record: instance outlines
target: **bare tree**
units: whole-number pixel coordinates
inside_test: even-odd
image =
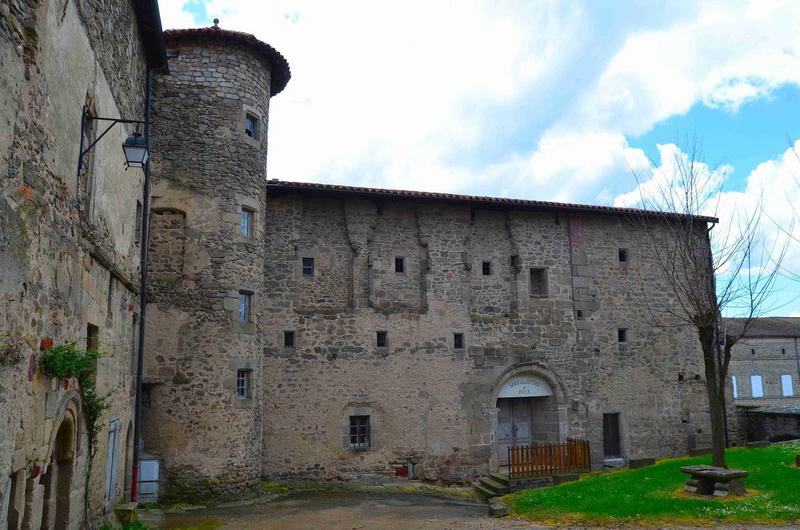
[[[702,349],[712,432],[712,465],[725,467],[726,429],[726,386],[732,347],[746,334],[754,318],[764,314],[788,245],[775,242],[769,243],[761,228],[761,202],[749,209],[727,205],[723,188],[727,171],[725,166],[710,167],[704,162],[701,144],[695,139],[673,153],[673,160],[663,164],[663,170],[651,163],[653,170],[646,173],[633,172],[638,184],[640,207],[652,213],[638,217],[652,244],[651,252],[678,304],[673,307],[650,307],[655,326],[689,326],[695,329]],[[721,324],[722,314],[741,317],[735,329],[726,329]],[[721,225],[718,217],[723,212],[728,216]],[[654,222],[652,211],[659,212]]]

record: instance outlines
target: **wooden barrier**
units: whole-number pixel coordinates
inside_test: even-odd
[[[509,475],[511,478],[537,476],[554,475],[563,473],[586,472],[590,471],[589,444],[586,440],[568,438],[566,442],[560,443],[547,443],[528,446],[512,446],[508,448]]]

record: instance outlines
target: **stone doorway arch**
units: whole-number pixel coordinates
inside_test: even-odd
[[[491,441],[490,470],[496,471],[507,464],[507,449],[510,444],[529,445],[541,443],[566,441],[568,429],[568,407],[564,388],[553,372],[540,363],[525,363],[512,366],[498,376],[492,388],[489,405],[492,434]]]
[[[44,486],[42,507],[41,528],[46,529],[67,529],[75,515],[71,502],[75,471],[79,437],[79,408],[75,399],[69,399],[66,403],[50,445],[50,456],[45,474],[41,478],[40,483]]]

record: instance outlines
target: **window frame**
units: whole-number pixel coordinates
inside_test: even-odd
[[[351,450],[363,451],[370,449],[372,446],[371,415],[359,414],[361,415],[349,415],[348,445]]]
[[[453,350],[461,350],[465,349],[465,338],[463,332],[453,332]],[[460,340],[460,345],[459,343]]]
[[[483,260],[481,264],[482,277],[483,276],[491,276],[492,274],[492,264],[491,260]]]
[[[253,323],[253,300],[254,296],[252,292],[244,290],[239,290],[239,297],[237,313],[239,323],[240,322],[249,323]]]
[[[628,335],[628,328],[624,328],[620,327],[621,328],[617,328],[617,341],[619,344],[623,344],[627,343],[629,338]]]
[[[388,331],[382,330],[377,330],[375,335],[376,341],[376,348],[383,349],[388,348]]]
[[[296,348],[296,332],[293,330],[283,330],[283,348]],[[286,340],[290,338],[292,340]]]
[[[243,237],[250,238],[254,238],[255,210],[246,206],[242,206],[240,213],[239,234]]]
[[[394,265],[394,272],[397,273],[405,273],[405,260],[403,256],[395,256]]]
[[[315,257],[306,256],[301,258],[301,275],[304,277],[312,278],[316,276],[316,270]],[[307,273],[307,267],[311,267],[308,269],[311,274]]]
[[[763,398],[764,394],[763,377],[759,374],[751,374],[750,379],[751,393],[751,397],[756,398]],[[756,387],[754,383],[757,379],[758,385],[759,395],[756,395],[755,389]]]
[[[243,131],[244,135],[250,138],[255,140],[259,139],[260,129],[260,117],[254,113],[249,111],[245,111],[244,126]],[[252,129],[248,131],[248,123],[252,123]]]
[[[236,370],[235,393],[236,399],[241,400],[252,399],[252,369],[242,368]]]
[[[630,256],[629,249],[627,248],[620,248],[622,247],[618,248],[618,262],[621,263],[629,263],[630,261]]]

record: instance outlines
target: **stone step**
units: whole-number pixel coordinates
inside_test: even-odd
[[[481,498],[487,501],[493,497],[497,496],[494,492],[489,490],[479,483],[474,483],[473,486],[474,489],[478,494]]]
[[[510,492],[510,487],[498,481],[491,477],[482,477],[479,482],[482,486],[488,490],[495,492],[495,496],[503,495]]]
[[[510,487],[511,483],[509,476],[507,474],[497,473],[490,473],[489,477],[507,487]]]

